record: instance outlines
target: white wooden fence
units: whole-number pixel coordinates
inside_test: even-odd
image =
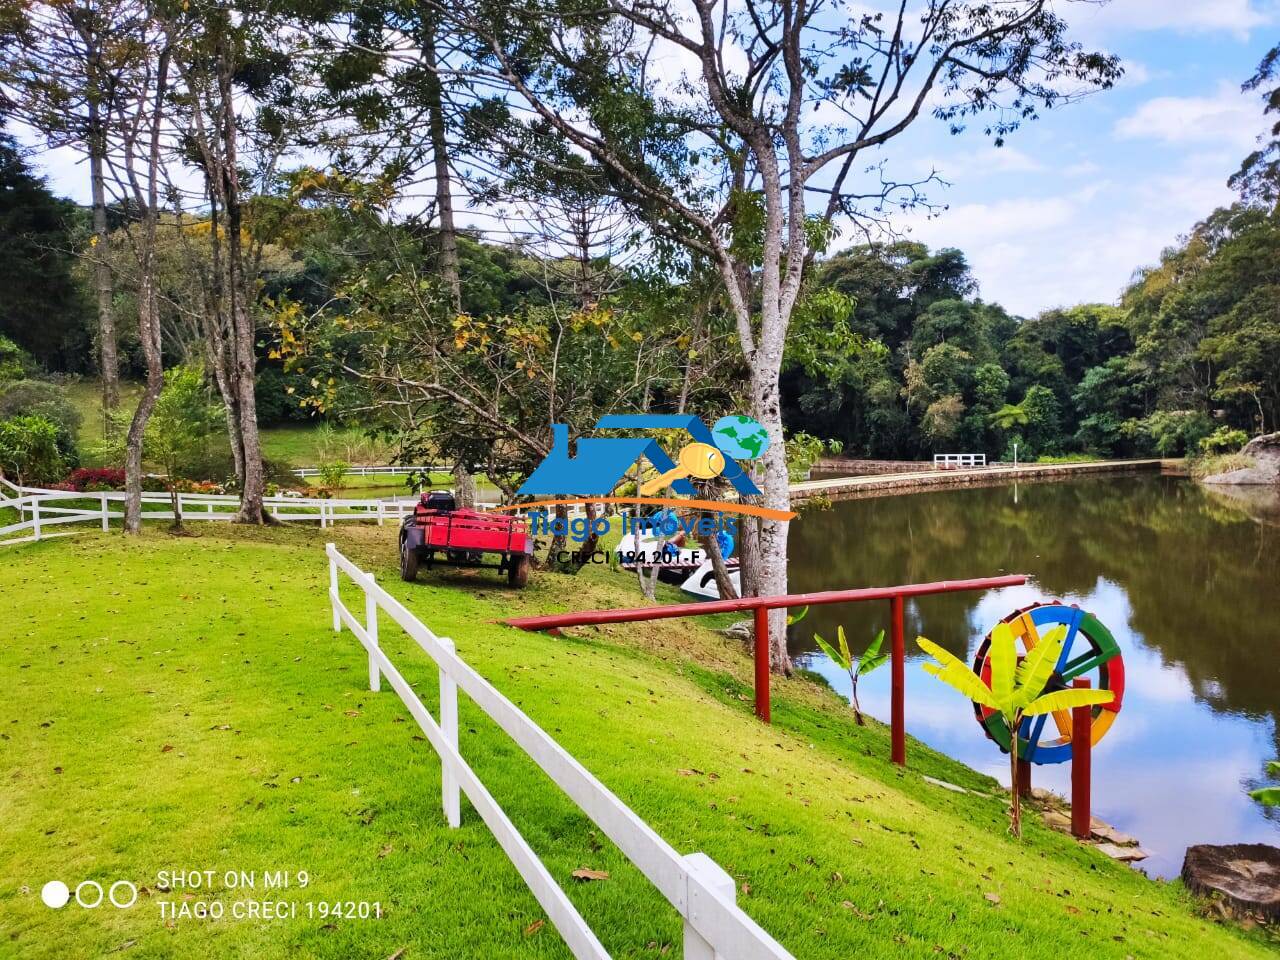
[[[353,465],[345,468],[344,475],[349,476],[361,476],[402,475],[410,472],[431,473],[448,473],[452,472],[452,467],[447,465],[404,466],[390,465]],[[303,467],[292,470],[293,474],[299,477],[318,476],[323,471],[318,467]]]
[[[459,751],[457,697],[460,688],[549,776],[655,886],[684,920],[684,960],[781,960],[793,957],[735,904],[735,881],[709,857],[699,852],[682,856],[547,734],[456,654],[453,640],[436,635],[334,546],[327,544],[333,629],[340,632],[345,623],[367,650],[370,690],[378,692],[383,676],[399,696],[442,761],[442,803],[445,820],[452,827],[460,826],[462,793],[466,795],[577,959],[608,960],[609,955],[592,930]],[[380,610],[405,631],[439,667],[440,717],[437,722],[379,646],[378,614]],[[343,604],[339,592],[340,572],[364,592],[364,622],[359,621]]]
[[[17,486],[0,477],[0,509],[14,509],[18,514],[18,522],[0,526],[0,546],[70,535],[76,530],[49,531],[51,527],[90,522],[106,531],[112,519],[123,519],[127,494],[121,491],[95,492],[62,491]],[[278,496],[264,497],[264,507],[272,517],[283,522],[299,521],[318,522],[323,529],[341,521],[358,520],[373,521],[381,525],[389,518],[397,520],[412,510],[416,497],[381,499],[331,499]],[[239,499],[235,495],[183,493],[178,496],[183,521],[231,521],[239,510]],[[168,492],[143,492],[143,520],[173,520],[174,516]]]
[[[938,469],[949,469],[987,467],[987,459],[985,454],[967,453],[969,454],[935,454],[933,458],[934,467]]]

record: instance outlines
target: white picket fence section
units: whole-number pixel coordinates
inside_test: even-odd
[[[111,520],[123,520],[126,496],[123,491],[97,492],[62,491],[17,486],[0,477],[0,507],[16,510],[20,521],[0,527],[0,546],[29,542],[74,534],[75,530],[49,531],[50,527],[81,523],[98,525],[106,531]],[[382,525],[389,518],[397,521],[412,510],[417,497],[381,499],[332,499],[273,496],[264,498],[264,506],[272,517],[283,522],[317,522],[323,529],[341,521],[372,521]],[[239,510],[239,499],[235,495],[183,493],[178,495],[183,521],[231,521]],[[174,520],[170,497],[167,492],[143,492],[143,520]]]
[[[406,466],[390,465],[358,465],[348,466],[344,471],[344,476],[361,476],[402,475],[411,472],[434,473],[449,473],[453,470],[451,465],[435,465]],[[292,470],[293,474],[300,477],[318,476],[323,471],[318,467],[303,467]]]
[[[461,689],[550,777],[654,885],[684,920],[684,960],[795,960],[790,954],[736,905],[734,879],[702,852],[682,856],[537,725],[456,654],[453,640],[435,634],[332,544],[327,545],[333,629],[339,633],[345,623],[367,650],[370,691],[378,691],[383,676],[405,704],[442,761],[442,808],[449,827],[461,825],[461,794],[467,797],[578,960],[608,960],[609,955],[593,931],[460,753],[458,735],[457,694]],[[440,717],[437,722],[379,646],[379,610],[405,631],[439,667]],[[365,608],[363,624],[345,607],[339,594],[340,572],[363,591]]]
[[[987,459],[985,454],[934,454],[933,462],[935,469],[953,469],[983,467],[987,467]]]

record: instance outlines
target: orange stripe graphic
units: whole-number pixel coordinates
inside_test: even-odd
[[[535,507],[562,504],[609,503],[630,504],[654,504],[685,507],[721,512],[742,514],[780,521],[794,519],[797,513],[751,505],[727,503],[709,500],[648,497],[633,498],[617,497],[583,497],[540,500],[526,503],[492,508],[490,512],[511,512]]]

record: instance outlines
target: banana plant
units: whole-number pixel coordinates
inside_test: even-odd
[[[1265,806],[1272,807],[1280,807],[1280,786],[1270,786],[1251,791],[1249,796]],[[1280,779],[1280,760],[1269,761],[1266,768],[1269,776]]]
[[[846,638],[843,626],[837,626],[838,650],[834,648],[815,632],[814,639],[827,657],[850,676],[851,684],[850,704],[854,711],[856,723],[861,726],[865,725],[857,694],[858,681],[860,677],[876,669],[888,660],[888,654],[881,652],[885,634],[882,628],[858,659],[852,657]]]
[[[1047,693],[1043,692],[1055,669],[1066,635],[1066,625],[1050,630],[1020,661],[1013,632],[1007,624],[1001,623],[992,632],[989,660],[991,669],[990,685],[961,660],[927,638],[917,636],[917,645],[938,662],[925,664],[924,669],[974,702],[1000,712],[1011,730],[1010,768],[1011,772],[1010,829],[1014,836],[1021,838],[1020,785],[1018,775],[1019,731],[1023,718],[1109,702],[1115,697],[1111,690],[1065,689]]]

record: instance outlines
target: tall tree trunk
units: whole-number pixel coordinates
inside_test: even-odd
[[[261,524],[273,522],[264,509],[265,477],[256,412],[255,385],[256,362],[254,325],[250,310],[247,284],[252,280],[244,276],[244,258],[241,234],[243,223],[241,195],[238,176],[237,123],[234,102],[231,56],[224,40],[218,47],[217,77],[220,105],[220,129],[223,163],[222,175],[227,227],[227,279],[232,352],[234,393],[239,409],[239,427],[243,458],[243,481],[241,485],[241,504],[235,520],[240,523]]]
[[[462,461],[458,460],[453,467],[454,491],[455,499],[458,507],[464,509],[474,509],[476,502],[477,493],[475,479]]]
[[[429,71],[425,82],[429,133],[433,155],[436,203],[439,220],[439,269],[442,281],[449,292],[451,306],[454,312],[461,312],[462,304],[459,259],[451,187],[451,177],[442,84],[436,71],[436,26],[433,19],[427,19],[428,40],[423,53]]]
[[[100,32],[100,21],[85,7],[73,17],[73,24],[85,48],[87,132],[86,141],[90,171],[94,257],[93,268],[99,327],[99,358],[104,411],[114,410],[119,402],[119,371],[118,348],[113,309],[113,287],[108,256],[109,235],[107,225],[105,176],[104,171],[107,149],[107,129],[102,113],[107,91],[102,59],[103,36]],[[110,418],[104,418],[104,430],[110,423]]]
[[[123,530],[126,535],[137,535],[141,533],[141,495],[143,440],[147,424],[163,387],[163,374],[158,310],[154,288],[154,263],[150,253],[154,243],[154,227],[150,225],[151,237],[144,237],[143,261],[140,265],[139,300],[139,336],[147,370],[145,388],[133,415],[126,437],[126,452],[125,465],[127,494]]]
[[[106,212],[103,138],[94,135],[90,143],[90,163],[94,249],[93,269],[99,327],[100,353],[100,369],[103,405],[106,410],[112,410],[119,404],[119,372],[118,349],[113,310],[113,285],[108,257],[109,237]],[[90,102],[90,125],[98,124],[96,103]]]
[[[214,380],[224,405],[228,437],[238,489],[244,489],[244,454],[240,423],[240,408],[237,392],[234,387],[234,363],[230,355],[226,325],[225,298],[225,269],[223,261],[218,198],[220,194],[215,184],[216,171],[206,170],[206,192],[210,202],[210,261],[207,281],[204,285],[206,338]]]
[[[155,252],[159,197],[160,157],[163,111],[166,100],[170,50],[166,46],[158,57],[153,104],[145,128],[149,138],[146,162],[146,192],[134,181],[135,199],[143,213],[141,237],[137,249],[139,265],[139,334],[147,370],[146,385],[130,424],[126,439],[126,501],[123,531],[128,536],[141,534],[141,491],[143,442],[146,427],[163,386],[161,331],[155,276]],[[126,167],[132,170],[135,143],[126,143]]]
[[[765,364],[766,368],[753,371],[752,382],[753,415],[768,431],[770,442],[763,458],[762,504],[772,509],[790,511],[789,484],[779,398],[780,355],[778,364]],[[756,588],[760,597],[787,594],[789,521],[762,519],[759,523],[758,568],[756,572]],[[791,664],[786,643],[786,609],[776,609],[769,612],[771,664],[773,670],[790,674]]]
[[[563,532],[556,532],[552,536],[546,559],[545,568],[554,571],[561,570],[560,556],[566,551],[567,537]],[[557,531],[567,530],[568,516],[568,510],[566,505],[557,503],[554,507],[555,524]]]

